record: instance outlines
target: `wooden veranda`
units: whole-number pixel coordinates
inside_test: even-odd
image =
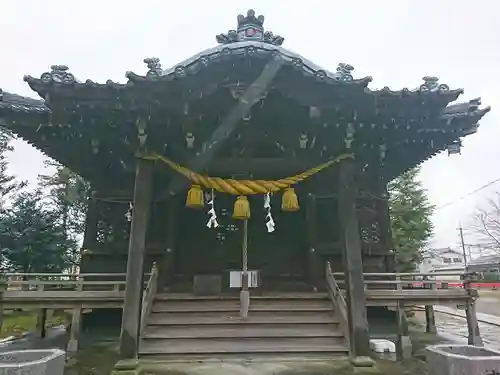
[[[114,308],[122,308],[124,301],[125,274],[96,273],[92,274],[36,274],[6,273],[5,278],[5,291],[0,294],[0,310],[27,309],[39,308],[43,316],[47,309],[63,309],[72,311],[72,320],[68,350],[72,352],[77,351],[82,312],[89,309]],[[433,305],[460,305],[465,306],[469,335],[469,344],[482,345],[476,315],[474,302],[477,297],[477,291],[471,288],[472,274],[455,274],[456,281],[462,283],[462,288],[449,288],[445,285],[450,281],[450,272],[445,273],[446,280],[439,279],[440,273],[364,273],[365,286],[364,291],[368,306],[383,306],[397,309],[399,343],[405,342],[404,337],[408,337],[408,332],[404,310],[416,306],[426,306],[427,332],[436,332]],[[329,263],[326,267],[327,293],[339,318],[342,331],[349,343],[349,317],[344,286],[345,273],[332,273]],[[144,291],[141,307],[141,332],[144,332],[151,309],[157,295],[162,292],[158,289],[158,269],[153,267],[152,272],[145,274]],[[403,349],[398,346],[398,354],[402,358]],[[173,297],[182,298],[182,294],[177,295]]]

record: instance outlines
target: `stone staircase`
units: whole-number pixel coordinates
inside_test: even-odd
[[[297,294],[282,294],[271,296],[252,296],[248,319],[242,320],[239,316],[239,300],[237,296],[221,297],[202,297],[184,294],[159,293],[156,298],[140,342],[139,353],[141,359],[162,360],[244,359],[253,359],[261,357],[329,358],[348,355],[348,349],[332,306],[326,294],[317,293]]]

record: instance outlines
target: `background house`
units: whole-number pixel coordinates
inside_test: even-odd
[[[419,271],[424,273],[434,271],[432,270],[447,268],[457,268],[464,267],[464,259],[462,251],[452,249],[449,247],[446,248],[429,249],[424,253],[423,259],[419,267]]]

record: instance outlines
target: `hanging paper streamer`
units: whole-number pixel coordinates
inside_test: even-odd
[[[131,222],[132,218],[133,205],[130,201],[129,206],[129,208],[125,215],[127,221],[130,222]]]
[[[206,226],[209,228],[217,228],[219,225],[217,221],[217,215],[214,206],[214,204],[215,196],[213,188],[212,190],[210,199],[208,203],[209,208],[208,215],[210,216]]]
[[[271,211],[271,204],[270,195],[268,192],[264,197],[264,208],[266,213],[265,217],[266,221],[266,225],[268,232],[269,233],[270,233],[274,232],[275,228],[275,223],[272,216]]]

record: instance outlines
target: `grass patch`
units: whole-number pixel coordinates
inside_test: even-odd
[[[105,344],[95,344],[80,351],[77,355],[77,357],[66,366],[64,374],[67,375],[109,375],[112,370],[119,359],[118,353],[114,346],[107,343]]]
[[[31,332],[35,331],[36,327],[38,310],[28,310],[24,311],[14,311],[5,313],[3,317],[3,325],[0,334],[0,339],[11,336],[19,337],[26,332]],[[67,324],[69,315],[63,311],[56,310],[46,322],[47,328],[65,324]]]

